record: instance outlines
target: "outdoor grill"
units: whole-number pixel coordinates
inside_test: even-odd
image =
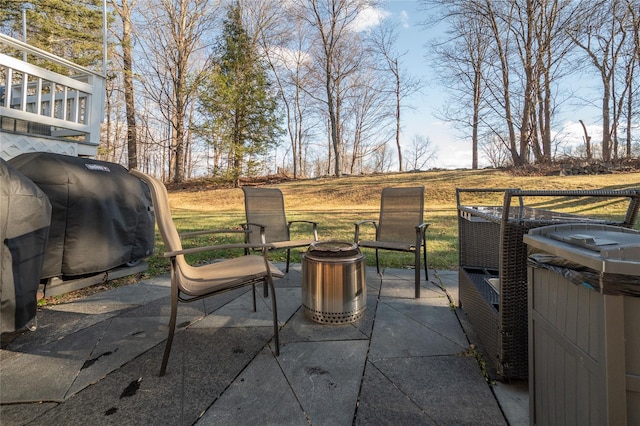
[[[365,257],[354,243],[334,241],[312,243],[306,253],[302,255],[302,305],[306,316],[313,321],[324,324],[341,324],[354,322],[361,317],[366,307],[366,266]]]
[[[77,277],[100,273],[125,264],[132,264],[152,254],[155,240],[154,233],[155,219],[149,190],[137,177],[131,176],[126,168],[114,163],[45,152],[24,153],[9,160],[9,164],[33,182],[47,196],[51,206],[51,224],[44,257],[41,278],[46,279],[54,277]]]

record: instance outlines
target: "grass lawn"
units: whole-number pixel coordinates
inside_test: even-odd
[[[529,190],[625,189],[640,188],[640,173],[574,176],[515,176],[503,170],[454,170],[400,173],[346,177],[297,180],[274,185],[283,191],[288,220],[302,219],[318,221],[319,239],[353,240],[355,222],[366,219],[377,219],[381,189],[388,186],[408,186],[421,185],[425,187],[425,220],[431,224],[427,232],[427,248],[430,267],[436,269],[457,269],[457,226],[456,188],[517,188]],[[238,188],[209,188],[203,185],[179,190],[171,190],[169,194],[172,211],[179,232],[236,227],[244,221],[243,191]],[[615,203],[590,200],[542,199],[536,197],[524,202],[528,205],[598,217],[623,218],[628,205],[626,201]],[[150,267],[145,276],[152,276],[168,272],[168,260],[162,257],[164,247],[158,234],[154,255],[148,259]],[[382,265],[399,268],[412,266],[412,254],[380,251]],[[213,244],[237,240],[237,236],[203,237],[193,240],[194,245]],[[502,205],[502,196],[491,199],[463,199],[462,204]],[[293,237],[306,235],[304,224],[293,229]],[[292,250],[292,262],[300,263],[302,250]],[[282,252],[272,252],[271,258],[275,261],[283,261],[286,253]],[[375,265],[375,257],[367,255],[368,265]],[[189,261],[206,261],[206,254]],[[217,253],[223,256],[238,255],[234,253]]]

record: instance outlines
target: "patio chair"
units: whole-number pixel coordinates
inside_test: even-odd
[[[286,221],[283,193],[278,189],[274,188],[243,187],[245,203],[246,223],[242,224],[244,228],[252,232],[246,234],[247,243],[269,243],[273,249],[287,249],[287,255],[285,272],[289,272],[290,254],[291,248],[305,247],[318,240],[317,227],[317,222],[304,220]],[[312,225],[313,238],[291,240],[291,225],[295,223],[304,223]]]
[[[213,233],[245,233],[245,230],[223,230],[199,231],[182,234],[178,234],[171,215],[166,188],[161,181],[135,170],[130,170],[131,174],[139,178],[148,185],[152,196],[157,224],[166,249],[164,256],[170,258],[171,264],[171,310],[168,336],[159,376],[164,376],[175,331],[178,302],[190,302],[246,286],[252,286],[254,312],[256,311],[255,284],[261,282],[271,287],[272,299],[273,323],[276,352],[279,356],[279,341],[276,297],[273,284],[273,277],[283,277],[282,273],[270,263],[267,256],[269,244],[248,244],[244,243],[207,246],[183,249],[182,238]],[[210,251],[236,249],[260,249],[263,255],[246,255],[199,266],[193,266],[187,263],[184,255]]]
[[[424,198],[424,187],[404,187],[400,188],[383,188],[381,195],[381,203],[379,221],[367,220],[355,223],[355,234],[354,241],[361,247],[375,249],[377,271],[380,275],[379,256],[379,250],[388,250],[414,253],[415,279],[415,297],[420,298],[420,252],[422,248],[425,275],[428,282],[428,269],[425,234],[429,224],[423,222]],[[375,228],[375,240],[360,240],[360,227],[365,224],[372,224]]]

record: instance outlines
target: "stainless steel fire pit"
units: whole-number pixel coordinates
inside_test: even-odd
[[[353,322],[360,318],[366,308],[366,267],[365,256],[361,253],[356,244],[338,241],[313,242],[306,253],[302,255],[302,305],[306,316],[313,321],[324,324],[341,324]]]

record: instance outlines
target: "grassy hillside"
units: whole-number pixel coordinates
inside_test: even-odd
[[[441,269],[455,269],[457,265],[457,227],[456,188],[516,188],[536,190],[549,189],[621,189],[640,188],[640,173],[579,176],[515,176],[507,172],[496,170],[448,170],[411,173],[402,173],[291,181],[273,185],[281,189],[284,194],[288,220],[299,219],[316,220],[319,224],[319,235],[322,240],[332,239],[353,240],[354,222],[365,219],[377,219],[381,189],[387,186],[404,186],[423,185],[425,189],[425,220],[431,224],[427,233],[427,243],[430,267]],[[197,230],[236,227],[245,220],[242,189],[223,189],[195,186],[187,189],[170,190],[171,207],[180,232]],[[545,206],[555,210],[573,212],[599,216],[623,217],[627,207],[627,203],[588,203],[584,199],[577,203],[568,203],[564,200],[547,200]],[[149,276],[167,271],[168,263],[162,256],[164,248],[158,236],[155,255],[150,259]],[[382,262],[387,266],[404,267],[412,263],[411,255],[381,251],[384,255]],[[196,240],[195,244],[211,244],[230,240],[219,237]],[[502,198],[498,197],[493,200],[484,200],[485,204],[502,205]],[[276,260],[284,260],[284,253],[275,253],[272,257]],[[301,226],[293,231],[302,237],[305,228]],[[293,255],[293,262],[300,262],[300,250]],[[374,264],[374,256],[367,256],[369,264]],[[470,204],[478,200],[463,200],[463,204]],[[543,200],[530,200],[538,204]]]

